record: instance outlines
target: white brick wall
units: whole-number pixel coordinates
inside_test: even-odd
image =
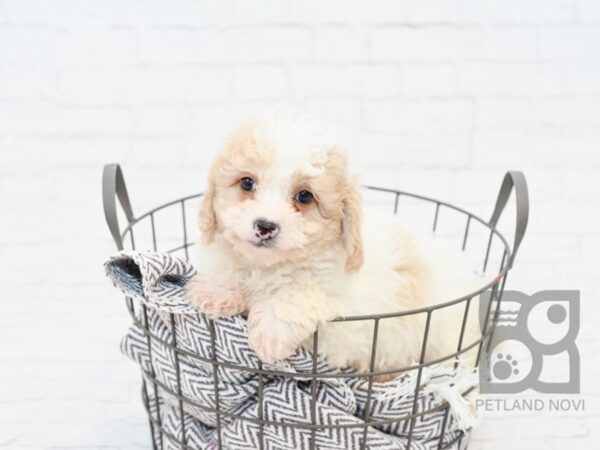
[[[398,187],[451,200],[487,217],[503,171],[516,168],[527,172],[533,206],[529,232],[511,276],[511,286],[532,292],[548,288],[582,288],[584,319],[579,339],[587,412],[565,418],[507,414],[490,417],[474,436],[472,448],[593,448],[600,439],[600,366],[596,354],[600,338],[595,325],[600,317],[597,271],[600,243],[600,2],[596,0],[306,0],[224,1],[0,0],[0,295],[3,311],[0,317],[0,449],[92,448],[115,449],[148,448],[147,426],[139,399],[139,372],[118,353],[118,341],[129,320],[119,297],[102,275],[101,263],[114,250],[100,210],[100,175],[103,162],[122,162],[136,212],[203,187],[207,165],[229,127],[248,113],[276,108],[303,110],[334,122],[346,137],[353,162],[365,182]]]

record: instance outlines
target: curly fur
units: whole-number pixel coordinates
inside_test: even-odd
[[[363,370],[369,367],[374,322],[369,320],[337,323],[328,320],[341,316],[388,313],[423,307],[454,298],[475,290],[474,278],[459,255],[409,231],[391,218],[367,216],[363,221],[360,192],[356,179],[349,173],[346,155],[320,124],[304,118],[256,117],[249,119],[232,132],[213,164],[199,215],[200,228],[204,243],[198,277],[187,287],[192,303],[210,316],[220,316],[248,312],[249,343],[266,363],[287,357],[300,345],[310,345],[312,334],[319,326],[319,353],[337,367],[350,366]],[[398,369],[420,358],[426,314],[380,320],[375,362],[376,370]],[[441,309],[433,313],[426,355],[429,360],[456,351],[464,305]],[[280,232],[268,246],[258,246],[252,223],[261,217],[279,224]],[[299,204],[294,197],[299,190],[309,190],[315,197],[310,205]],[[240,179],[251,176],[256,182],[255,191],[247,192],[240,189]],[[470,326],[465,342],[475,338],[475,326]]]

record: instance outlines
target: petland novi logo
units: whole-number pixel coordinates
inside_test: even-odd
[[[480,393],[501,394],[515,394],[530,389],[541,393],[562,394],[576,394],[580,392],[580,356],[575,342],[580,326],[580,292],[572,290],[548,290],[529,295],[516,291],[504,291],[500,303],[492,290],[481,295],[480,310],[480,323],[484,324],[487,313],[496,318],[496,326],[488,345],[483,347],[480,362]]]

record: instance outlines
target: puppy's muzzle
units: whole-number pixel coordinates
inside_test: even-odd
[[[254,226],[255,236],[262,241],[266,241],[271,239],[275,237],[279,232],[279,225],[273,222],[267,220],[263,218],[259,218],[254,222]]]

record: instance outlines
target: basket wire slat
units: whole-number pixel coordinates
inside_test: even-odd
[[[159,398],[158,393],[158,389],[157,385],[153,382],[153,390],[154,406],[156,411],[156,415],[158,429],[160,438],[160,443],[161,450],[163,446],[162,441],[162,426],[160,412]],[[144,322],[144,329],[149,330],[148,318],[146,305],[142,305],[142,315]],[[146,339],[148,348],[149,356],[151,362],[153,357],[152,352],[152,340],[147,334]],[[150,368],[153,377],[155,378],[154,368],[151,363]],[[152,421],[151,424],[151,432],[154,437],[154,429]],[[146,385],[144,379],[144,391],[146,391]],[[146,399],[147,397],[147,391],[146,393]],[[156,448],[156,445],[153,446]]]
[[[259,383],[258,388],[258,400],[259,398],[258,407],[258,417],[260,421],[259,426],[259,449],[263,450],[264,446],[264,437],[263,439],[264,431],[264,426],[263,422],[264,418],[264,377],[263,373],[259,373],[258,376]],[[258,360],[258,367],[262,372],[262,361]]]
[[[493,240],[498,239],[503,249],[500,266],[494,280],[477,290],[462,297],[432,306],[390,314],[378,314],[337,318],[332,321],[368,320],[374,322],[369,369],[368,373],[318,373],[319,329],[313,333],[313,355],[311,372],[301,377],[310,379],[311,389],[310,423],[280,423],[264,419],[264,391],[265,377],[278,377],[297,378],[293,373],[265,369],[259,360],[257,369],[218,360],[216,349],[216,323],[198,312],[198,320],[208,320],[210,335],[210,359],[178,347],[176,326],[174,315],[170,313],[171,343],[153,334],[148,323],[147,307],[142,304],[134,304],[132,297],[126,297],[126,305],[132,319],[146,336],[150,370],[142,369],[142,400],[148,416],[153,450],[163,450],[166,438],[181,449],[192,450],[187,440],[185,404],[215,416],[216,448],[222,449],[222,418],[227,418],[250,422],[258,426],[258,449],[264,449],[264,427],[284,427],[310,430],[309,449],[318,449],[316,431],[345,428],[362,428],[361,449],[366,449],[369,427],[387,425],[407,421],[409,425],[406,449],[410,450],[414,440],[414,427],[418,419],[434,412],[443,410],[444,414],[437,449],[451,448],[455,443],[461,449],[464,441],[468,445],[469,431],[464,432],[449,441],[445,441],[451,406],[446,402],[426,410],[418,410],[418,397],[424,368],[446,361],[454,360],[454,368],[458,366],[458,357],[471,349],[477,348],[476,367],[479,363],[484,345],[490,346],[508,273],[513,264],[515,255],[526,230],[528,211],[528,194],[524,176],[519,172],[508,172],[503,181],[491,220],[487,221],[461,208],[442,201],[393,189],[366,186],[367,190],[393,195],[393,213],[398,214],[400,199],[405,197],[435,204],[432,227],[434,234],[438,228],[442,207],[466,216],[461,245],[462,251],[466,250],[473,222],[489,229],[482,271],[487,271]],[[120,251],[128,235],[131,249],[136,249],[134,227],[146,219],[150,222],[151,246],[156,252],[159,247],[155,214],[179,203],[182,225],[182,244],[163,251],[171,253],[183,250],[185,258],[189,260],[189,247],[194,244],[188,238],[186,202],[199,198],[202,194],[189,195],[157,207],[137,217],[134,216],[121,170],[118,164],[107,164],[103,174],[103,201],[106,220],[117,247]],[[418,363],[407,367],[376,371],[375,366],[380,320],[426,314],[422,344]],[[318,424],[316,411],[317,397],[317,383],[322,379],[366,376],[368,383],[363,424]],[[417,371],[412,407],[410,415],[382,420],[372,420],[371,415],[374,378],[402,374],[413,370]],[[257,418],[247,417],[221,410],[219,394],[219,368],[233,369],[253,373],[258,378],[258,393]],[[426,361],[427,344],[433,313],[439,309],[455,305],[464,301],[464,310],[456,352],[434,360]],[[181,355],[211,366],[214,385],[214,407],[202,404],[182,394],[180,360]],[[473,299],[480,294],[491,290],[480,338],[465,345],[464,336]],[[153,345],[160,345],[172,352],[176,375],[175,391],[158,380],[153,369]],[[517,223],[513,248],[497,229],[497,223],[510,194],[514,190],[517,203]],[[181,436],[176,436],[163,428],[160,392],[177,400]],[[120,202],[127,224],[121,232],[118,222],[116,199]],[[152,384],[152,395],[149,395],[148,384]],[[139,317],[135,312],[139,308]]]
[[[379,330],[379,323],[380,319],[375,318],[377,319],[373,319],[373,334],[371,350],[371,355],[369,369],[370,372],[373,373],[375,364],[377,347],[377,342]],[[367,401],[366,399],[364,419],[365,423],[368,423],[370,418],[371,410],[372,389],[373,383],[373,375],[368,375]],[[365,426],[363,430],[363,438],[361,446],[361,450],[363,450],[366,448],[368,428]]]
[[[471,221],[471,217],[470,213],[467,217],[467,222],[465,228],[462,245],[462,251],[464,252],[466,249],[467,240],[470,226]]]
[[[222,448],[221,421],[220,402],[218,385],[219,387],[218,369],[216,347],[216,333],[215,328],[216,326],[214,320],[210,319],[209,320],[210,339],[211,353],[211,359],[213,370],[212,369],[215,400],[216,428],[218,449],[221,450]]]
[[[415,390],[413,396],[413,403],[409,429],[409,433],[407,443],[407,450],[410,450],[412,445],[414,428],[417,415],[416,417],[419,396],[418,396],[421,386],[421,382],[423,367],[421,366],[418,370]],[[428,311],[427,314],[425,329],[422,341],[422,346],[420,354],[419,363],[422,364],[424,363],[432,315],[433,311]]]
[[[176,382],[176,386],[178,398],[178,405],[179,413],[181,424],[181,442],[184,443],[186,442],[186,423],[185,418],[182,398],[181,375],[179,353],[174,351],[173,352],[173,358],[175,366]],[[175,317],[172,312],[169,317],[171,327],[172,341],[173,347],[177,349],[177,332],[176,328]]]

